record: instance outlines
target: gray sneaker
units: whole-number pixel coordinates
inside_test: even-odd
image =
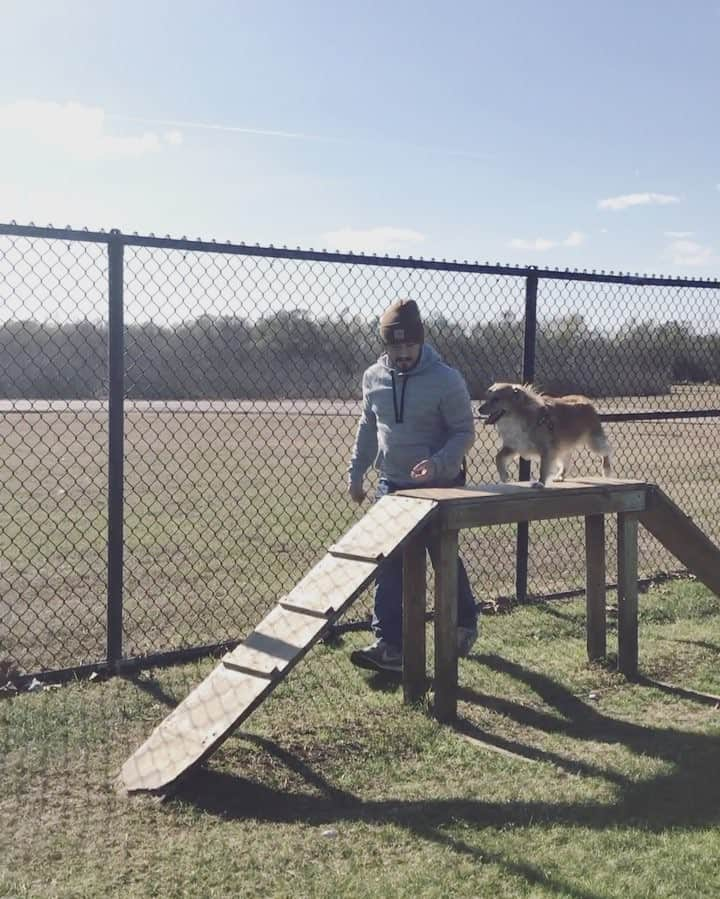
[[[469,654],[478,637],[478,631],[477,626],[469,627],[458,626],[457,631],[457,649],[459,657],[467,657]]]
[[[350,656],[350,661],[358,667],[370,670],[395,672],[402,673],[402,653],[400,649],[379,637],[374,643],[362,649],[353,651]]]

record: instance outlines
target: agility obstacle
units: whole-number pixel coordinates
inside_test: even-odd
[[[407,490],[380,499],[259,624],[155,730],[123,766],[116,784],[122,792],[166,793],[190,770],[204,761],[254,711],[372,581],[380,564],[394,552],[404,552],[403,682],[405,702],[413,702],[426,692],[425,647],[425,546],[430,544],[435,572],[435,607],[434,712],[440,721],[451,721],[456,717],[458,678],[456,641],[458,536],[461,529],[558,518],[585,517],[587,648],[590,660],[606,654],[606,623],[605,514],[617,515],[618,561],[618,669],[631,678],[638,673],[638,608],[637,535],[639,522],[712,591],[720,596],[720,550],[657,486],[638,481],[588,477],[537,489],[526,483]]]

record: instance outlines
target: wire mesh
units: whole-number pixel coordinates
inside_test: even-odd
[[[376,319],[391,299],[411,295],[423,311],[428,341],[463,374],[476,401],[493,380],[518,381],[522,372],[526,270],[277,251],[121,236],[124,242],[125,460],[123,649],[126,658],[239,640],[317,562],[327,547],[363,513],[345,497],[345,473],[356,429],[362,372],[379,354]],[[0,232],[2,484],[0,488],[0,659],[20,672],[64,668],[104,660],[106,602],[108,235],[3,227]],[[600,412],[676,410],[678,419],[607,423],[618,475],[657,482],[716,540],[719,528],[717,479],[720,340],[715,290],[684,281],[659,284],[534,272],[538,275],[536,384],[551,393],[582,392],[594,397]],[[530,592],[536,596],[583,587],[583,537],[577,523],[565,521],[531,527]],[[515,529],[508,527],[462,533],[461,548],[478,599],[514,594]],[[470,482],[495,482],[496,433],[480,425],[468,462]],[[640,574],[650,577],[676,565],[650,537],[642,537]],[[372,602],[368,591],[354,606],[346,621],[365,622]],[[596,461],[581,451],[574,471],[596,473]],[[704,419],[682,418],[682,410],[715,410]]]
[[[107,258],[102,244],[2,235],[0,239],[0,466],[0,660],[21,670],[51,669],[95,660],[104,656],[107,418],[102,396],[106,375]]]
[[[304,260],[273,259],[130,247],[126,253],[127,386],[129,397],[154,397],[150,402],[135,401],[127,418],[127,523],[126,632],[128,651],[225,640],[247,631],[358,516],[345,494],[345,474],[355,432],[362,371],[379,353],[375,322],[391,295],[413,295],[427,311],[429,337],[452,363],[469,369],[479,385],[487,379],[488,357],[470,366],[477,331],[488,317],[502,321],[492,351],[518,357],[522,344],[522,282],[483,275]],[[355,606],[354,615],[367,613],[367,599]]]

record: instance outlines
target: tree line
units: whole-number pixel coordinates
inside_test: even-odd
[[[375,323],[360,317],[314,317],[303,311],[285,311],[253,321],[236,317],[201,317],[170,328],[149,323],[131,324],[125,331],[126,396],[135,399],[238,399],[317,398],[350,399],[359,397],[362,371],[381,353]],[[720,382],[720,334],[700,334],[684,322],[635,322],[616,334],[592,329],[582,316],[571,315],[538,322],[535,385],[551,394],[577,392],[595,396],[666,394],[674,382]],[[81,399],[107,397],[107,326],[87,321],[63,324],[14,320],[0,326],[0,396],[4,398]],[[448,362],[462,370],[474,398],[479,398],[491,382],[521,380],[524,323],[509,315],[465,329],[440,317],[426,321],[426,336]]]

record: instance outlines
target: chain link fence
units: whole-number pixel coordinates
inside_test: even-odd
[[[615,448],[617,476],[658,482],[715,541],[720,541],[720,387],[719,282],[557,271],[216,244],[207,242],[5,225],[0,226],[0,675],[24,679],[46,671],[60,677],[133,662],[141,667],[200,654],[240,640],[363,512],[345,497],[345,472],[355,434],[362,372],[378,355],[377,316],[393,298],[410,295],[421,304],[428,340],[465,376],[475,400],[495,380],[531,379],[548,393],[579,392],[595,397]],[[561,521],[534,524],[524,536],[512,527],[462,533],[462,551],[478,598],[551,596],[581,590],[584,582],[583,522]],[[481,426],[468,462],[470,482],[495,481],[496,433]],[[676,564],[649,535],[641,535],[640,572],[648,579],[673,571]],[[369,593],[351,608],[346,626],[362,626],[370,610]],[[596,460],[579,452],[574,470],[595,473]],[[608,528],[609,564],[613,564],[614,533]]]

